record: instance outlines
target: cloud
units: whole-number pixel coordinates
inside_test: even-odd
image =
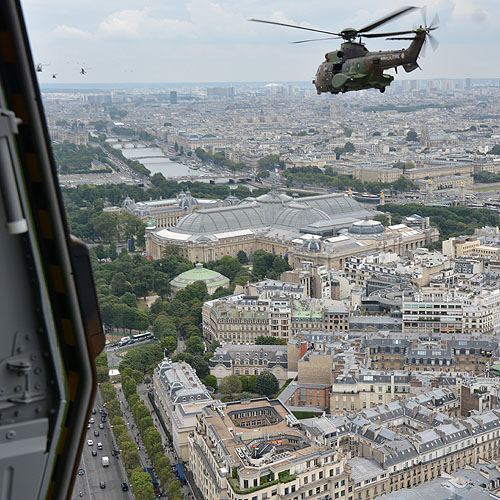
[[[150,8],[145,8],[141,10],[123,10],[114,12],[99,24],[99,33],[105,36],[121,38],[141,38],[160,37],[164,38],[185,37],[190,37],[193,31],[191,23],[176,19],[155,17]]]
[[[75,27],[66,25],[59,25],[53,31],[56,36],[60,38],[71,39],[90,39],[91,37],[90,33],[79,29]]]

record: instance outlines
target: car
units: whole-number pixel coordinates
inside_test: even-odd
[[[92,424],[96,421],[95,420],[92,416],[89,421],[90,424]]]
[[[99,485],[101,489],[105,489],[106,486],[104,481],[101,481]]]
[[[92,456],[95,456],[93,457],[97,456],[97,451],[96,450],[92,450]]]
[[[104,429],[104,424],[103,423],[99,423],[99,427],[100,429]]]
[[[87,445],[89,446],[93,446],[94,442],[93,444],[93,440],[89,439],[88,441],[87,439]]]
[[[123,482],[121,486],[122,487],[122,491],[128,491],[129,489],[128,484],[124,482]]]
[[[80,468],[79,470],[78,468],[78,475],[83,476],[85,473],[84,469]]]
[[[91,428],[91,424],[89,423],[88,425],[88,429],[90,429]]]
[[[92,414],[96,414],[96,410],[94,407],[92,410]]]
[[[94,430],[94,436],[98,437],[100,434],[98,430]]]

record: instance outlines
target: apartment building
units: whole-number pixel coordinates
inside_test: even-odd
[[[349,476],[345,466],[347,457],[338,450],[314,441],[301,429],[297,420],[279,401],[262,398],[238,402],[206,406],[199,417],[196,429],[189,437],[189,462],[195,481],[205,500],[221,499],[242,500],[261,500],[278,498],[293,500],[309,499],[314,500],[327,500],[331,498],[343,498],[353,500],[352,487],[349,483]]]
[[[371,408],[380,404],[385,404],[400,398],[406,398],[410,393],[411,388],[410,379],[411,377],[409,373],[404,371],[379,372],[373,371],[368,371],[358,374],[343,374],[336,377],[331,386],[330,405],[330,414],[337,414]]]
[[[373,337],[365,340],[366,352],[370,368],[376,370],[395,370],[418,371],[453,372],[472,373],[476,375],[481,375],[486,372],[498,356],[498,343],[493,340],[483,339],[477,336],[471,337],[464,335],[455,337],[451,335],[442,337],[432,335],[422,340],[417,336],[406,338],[381,338]]]
[[[196,417],[207,404],[211,404],[213,400],[205,387],[199,379],[194,369],[188,364],[184,362],[173,363],[169,360],[163,360],[153,372],[153,383],[155,402],[160,413],[167,426],[172,437],[172,442],[175,452],[180,459],[187,462],[189,458],[187,439],[190,432],[194,430],[197,421]]]

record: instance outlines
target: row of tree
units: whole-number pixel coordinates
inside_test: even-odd
[[[121,362],[120,367],[122,383],[122,389],[133,414],[135,424],[144,444],[149,458],[153,465],[154,470],[163,491],[166,491],[169,500],[183,500],[183,496],[180,483],[172,473],[170,460],[165,456],[163,444],[161,436],[155,426],[149,410],[137,393],[136,388],[137,384],[142,382],[144,373],[134,370],[129,367],[122,368],[123,364]]]
[[[268,371],[263,371],[258,375],[244,376],[230,375],[224,378],[216,388],[221,394],[232,395],[238,394],[244,392],[257,393],[269,397],[273,396],[279,391],[279,383],[275,375]],[[213,388],[213,379],[206,377],[204,381],[208,382]]]
[[[412,203],[403,205],[395,204],[387,204],[383,206],[379,206],[377,210],[392,213],[392,224],[400,223],[403,218],[411,215],[415,213],[423,217],[430,217],[430,223],[439,229],[441,240],[447,239],[454,236],[473,234],[475,229],[485,226],[496,226],[500,225],[500,216],[487,209],[476,209],[463,206],[454,206],[450,207],[442,206],[428,206]]]
[[[128,429],[121,415],[120,405],[115,388],[111,382],[102,382],[100,386],[101,393],[103,400],[106,404],[109,420],[112,426],[112,431],[117,445],[121,451],[121,457],[125,470],[134,493],[134,498],[141,500],[152,500],[155,498],[154,491],[150,475],[146,472],[143,472],[137,447],[137,445],[130,434]],[[101,360],[101,366],[107,365],[107,361]]]
[[[314,166],[310,166],[301,168],[293,167],[284,171],[283,176],[287,179],[286,183],[287,187],[310,185],[317,185],[333,187],[343,191],[349,188],[361,192],[368,192],[374,194],[380,193],[382,189],[388,189],[398,192],[415,191],[419,189],[418,185],[403,176],[394,182],[390,183],[370,182],[364,182],[358,179],[355,179],[348,175],[338,173],[328,166],[323,170]]]

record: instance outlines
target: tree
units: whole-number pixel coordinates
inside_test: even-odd
[[[269,397],[277,393],[279,389],[279,383],[275,375],[268,371],[263,371],[257,378],[255,385],[255,391],[258,393]]]
[[[254,392],[255,390],[255,386],[257,378],[257,376],[255,375],[250,375],[248,378],[248,389],[250,392]]]
[[[119,235],[117,227],[117,223],[118,219],[117,214],[108,212],[103,212],[93,219],[92,223],[93,233],[91,237],[105,242],[110,243],[114,242],[118,240]]]
[[[215,390],[217,390],[217,378],[213,375],[208,375],[203,379],[203,384],[204,382],[205,386],[211,387]]]
[[[205,346],[201,337],[193,335],[188,338],[185,344],[185,351],[189,353],[194,355],[199,354],[203,354],[204,350],[205,350]]]
[[[127,290],[127,281],[124,272],[117,272],[113,277],[110,285],[112,294],[121,297]]]
[[[169,318],[165,316],[160,315],[154,320],[153,325],[153,330],[154,336],[160,339],[167,336],[173,336],[173,337],[177,336],[177,329],[175,323]]]
[[[256,345],[286,345],[286,339],[279,338],[271,336],[258,336],[255,342]]]
[[[120,302],[125,304],[129,306],[131,308],[137,308],[137,298],[133,293],[129,292],[125,292],[122,296],[120,300]]]
[[[343,151],[347,153],[351,153],[355,152],[355,147],[353,143],[351,142],[346,142],[343,149],[345,150]]]
[[[219,391],[223,394],[231,394],[229,395],[235,394],[241,392],[242,388],[242,384],[237,375],[229,375],[222,380],[219,385]]]
[[[132,485],[135,500],[153,500],[155,497],[153,486],[149,473],[140,471],[133,471],[130,477],[130,481]]]
[[[409,142],[415,142],[419,141],[418,136],[415,130],[412,129],[407,132],[406,139]]]
[[[179,150],[179,146],[177,142],[176,141],[174,145],[174,149],[177,153]]]
[[[389,219],[387,215],[383,214],[378,214],[372,218],[374,219],[372,220],[380,222],[385,226],[389,226]]]
[[[127,399],[130,395],[131,395],[136,392],[136,385],[137,385],[135,381],[132,377],[122,377],[122,387],[123,393]]]
[[[162,338],[160,343],[161,347],[165,350],[168,355],[174,353],[177,348],[178,342],[176,337],[172,336],[167,336],[163,338]]]
[[[170,280],[169,280],[168,276],[160,272],[156,272],[154,275],[154,289],[156,293],[160,296],[162,300],[170,294],[171,290]]]
[[[111,400],[116,398],[116,391],[113,385],[110,382],[100,383],[100,387],[102,398],[105,403],[109,403]]]
[[[109,375],[107,366],[98,366],[96,367],[98,383],[109,382]]]
[[[240,263],[244,265],[248,263],[249,260],[247,255],[245,251],[244,250],[240,250],[237,255],[237,258]]]
[[[248,377],[243,375],[244,376],[240,376],[239,379],[241,381],[242,387],[242,391],[248,391]]]

